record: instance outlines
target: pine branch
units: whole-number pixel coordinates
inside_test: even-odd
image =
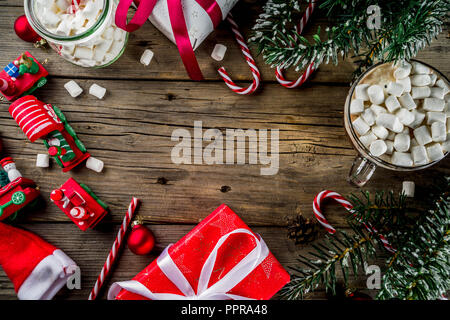
[[[324,285],[326,290],[335,293],[337,282],[337,270],[341,270],[344,277],[344,283],[347,283],[350,272],[356,277],[359,268],[364,268],[366,261],[375,255],[375,249],[372,243],[373,235],[364,232],[355,227],[355,234],[351,236],[342,231],[332,236],[327,236],[326,240],[313,246],[314,250],[307,256],[300,255],[298,259],[299,266],[291,268],[296,273],[291,280],[291,282],[284,287],[281,292],[282,297],[289,300],[303,298],[304,295],[315,290],[320,285]]]

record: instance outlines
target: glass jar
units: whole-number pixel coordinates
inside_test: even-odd
[[[350,140],[358,154],[354,161],[349,174],[348,181],[355,186],[363,187],[370,179],[378,166],[390,170],[408,172],[422,170],[432,166],[436,164],[447,156],[450,152],[445,152],[444,157],[426,164],[409,167],[392,164],[379,157],[372,155],[370,151],[360,140],[352,124],[353,120],[350,111],[351,100],[355,97],[355,87],[368,77],[386,73],[383,68],[387,67],[392,68],[392,63],[378,63],[370,68],[357,79],[352,86],[346,99],[344,113],[344,124],[346,132]],[[435,68],[423,62],[412,59],[411,61],[419,63],[431,69],[438,77],[444,81],[447,86],[450,86],[449,81],[445,75]]]
[[[118,1],[114,0],[59,0],[55,2],[46,0],[25,0],[24,5],[25,13],[31,26],[61,57],[74,64],[85,67],[104,67],[113,63],[123,54],[128,40],[128,33],[115,25],[114,21],[115,11],[117,7]]]

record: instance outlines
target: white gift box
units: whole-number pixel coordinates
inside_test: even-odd
[[[190,40],[194,50],[201,44],[214,29],[212,21],[206,11],[194,0],[181,0],[182,5],[187,28]],[[176,44],[170,20],[168,8],[167,0],[159,0],[156,4],[148,20],[169,39],[175,44]],[[230,11],[239,0],[215,0],[221,9],[222,13],[222,20],[225,19]]]

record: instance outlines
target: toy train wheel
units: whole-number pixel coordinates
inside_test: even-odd
[[[25,203],[26,199],[25,193],[20,191],[13,193],[11,200],[13,204],[17,205],[21,205],[21,204]]]
[[[40,78],[38,82],[36,84],[36,88],[39,88],[43,86],[47,83],[47,79],[44,77],[42,78]]]

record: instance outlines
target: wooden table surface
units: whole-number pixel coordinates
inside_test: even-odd
[[[18,0],[0,0],[0,66],[4,66],[27,49],[41,61],[50,59],[45,66],[50,74],[48,84],[35,93],[38,98],[61,108],[79,136],[93,156],[105,161],[105,170],[101,175],[82,167],[64,174],[54,162],[49,169],[36,168],[36,154],[45,152],[44,144],[29,142],[8,112],[8,101],[0,102],[0,135],[8,152],[15,160],[19,171],[39,184],[46,207],[22,216],[17,224],[38,234],[67,253],[81,268],[82,290],[63,289],[56,299],[86,299],[110,249],[132,195],[142,199],[140,213],[157,238],[157,250],[149,257],[136,256],[125,248],[109,282],[130,279],[152,261],[165,246],[178,240],[222,203],[226,203],[256,232],[260,233],[273,253],[286,268],[295,265],[297,253],[308,251],[308,247],[297,245],[287,239],[286,219],[300,213],[307,217],[312,217],[312,200],[319,191],[329,188],[345,195],[359,190],[346,182],[347,175],[356,153],[347,138],[343,126],[343,107],[354,65],[344,60],[338,66],[322,65],[309,82],[300,89],[290,90],[283,88],[275,81],[274,72],[258,57],[257,62],[264,80],[258,93],[251,96],[236,95],[225,86],[216,71],[223,64],[233,78],[247,84],[252,78],[228,27],[225,22],[195,51],[206,80],[202,82],[189,81],[176,47],[149,23],[131,35],[124,55],[112,66],[102,69],[87,69],[72,65],[50,50],[44,51],[18,39],[13,30],[14,19],[23,13],[23,2]],[[278,174],[271,176],[260,176],[261,165],[178,165],[172,163],[170,155],[175,143],[170,140],[174,129],[183,128],[193,132],[194,121],[203,121],[203,128],[217,128],[224,132],[227,128],[256,129],[280,129],[280,168]],[[80,231],[49,199],[49,193],[71,177],[88,185],[111,208],[111,213],[96,230]],[[379,189],[400,191],[402,180],[413,180],[418,184],[430,183],[434,177],[450,172],[450,162],[445,160],[439,164],[422,172],[404,173],[378,169],[365,188],[372,191]],[[449,41],[445,30],[418,58],[436,67],[446,75],[450,74]],[[241,1],[234,10],[236,19],[247,36],[261,5]],[[325,210],[332,225],[345,228],[344,210],[331,203]],[[13,286],[4,273],[0,270],[0,299],[16,299]],[[76,99],[70,97],[62,85],[70,79],[76,80],[86,91]],[[222,43],[229,47],[225,58],[220,64],[209,57],[215,43]],[[107,94],[102,101],[86,93],[93,82],[107,88]],[[138,61],[145,47],[154,50],[155,56],[150,66],[144,68]],[[361,276],[354,286],[364,287],[366,281]],[[309,298],[322,298],[324,294],[320,290]],[[314,19],[316,25],[325,22],[317,14]]]

